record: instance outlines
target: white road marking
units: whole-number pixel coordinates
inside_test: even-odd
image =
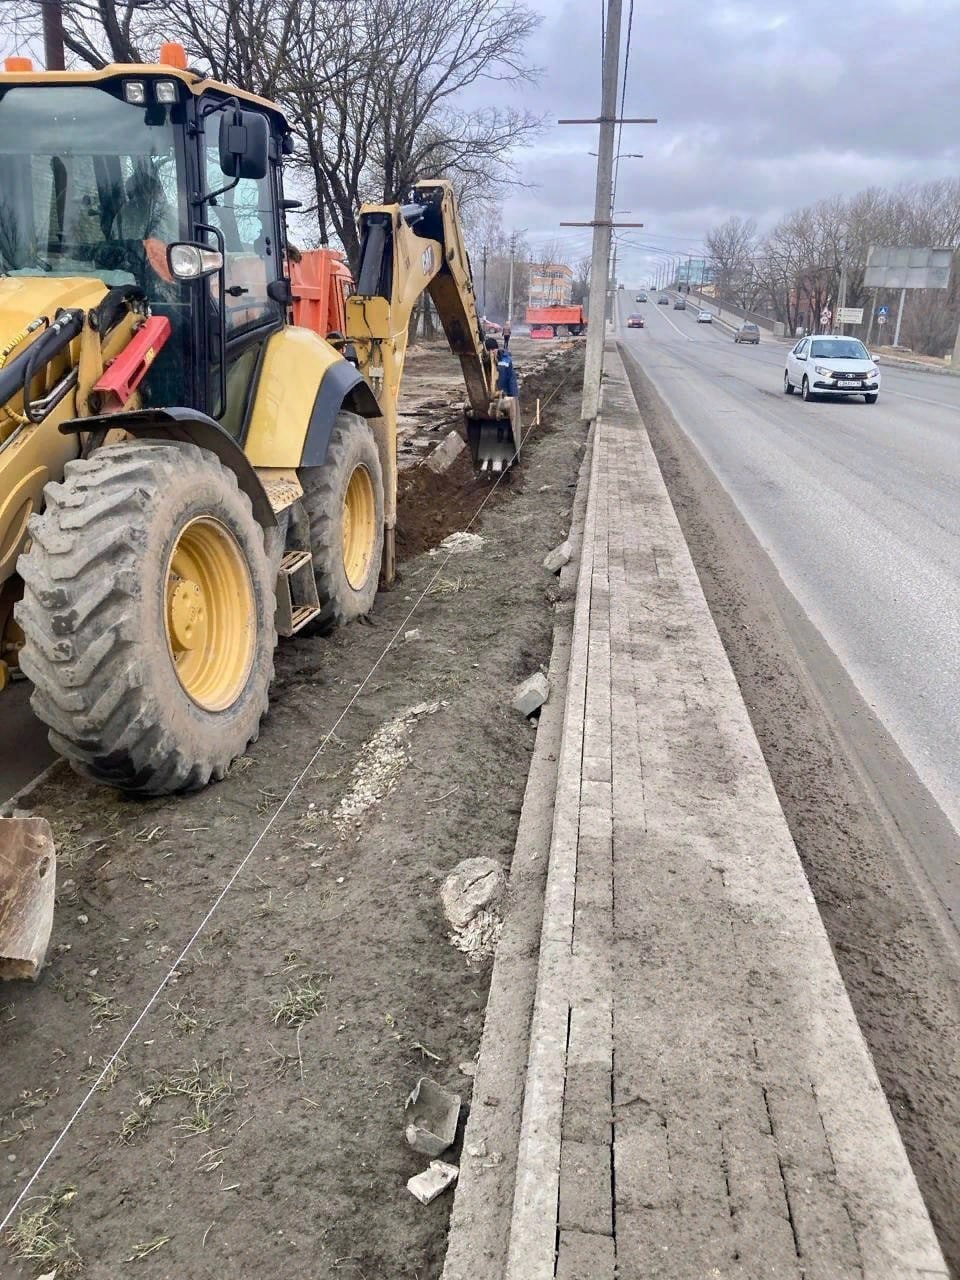
[[[677,325],[672,321],[668,315],[664,314],[660,316],[682,337],[688,341],[694,341],[693,337],[679,329]]]

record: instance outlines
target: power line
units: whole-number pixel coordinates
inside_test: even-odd
[[[630,0],[628,15],[628,27],[625,52],[623,80],[621,96],[620,113],[621,120],[618,133],[613,181],[613,193],[611,203],[611,207],[616,204],[616,198],[622,140],[623,118],[625,114],[625,100],[627,87],[634,6],[634,0]]]

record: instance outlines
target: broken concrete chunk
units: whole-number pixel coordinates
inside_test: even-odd
[[[466,441],[453,429],[424,461],[424,465],[436,473],[441,473],[447,470],[466,447]]]
[[[440,892],[445,914],[453,928],[463,930],[482,910],[495,911],[502,901],[506,888],[506,875],[501,865],[492,858],[481,856],[463,860],[457,865],[444,882]]]
[[[427,1156],[437,1156],[453,1143],[456,1133],[461,1101],[460,1095],[451,1092],[427,1077],[422,1077],[407,1099],[404,1112],[406,1123],[405,1134],[408,1144],[415,1150]]]
[[[572,548],[569,540],[565,540],[548,553],[543,562],[543,567],[552,574],[558,574],[561,570],[572,559]]]
[[[517,688],[513,701],[513,707],[521,714],[528,717],[536,711],[548,700],[550,689],[549,682],[543,673],[537,672],[526,680]]]
[[[433,1160],[425,1171],[409,1179],[407,1183],[408,1190],[424,1205],[429,1204],[456,1181],[459,1171],[457,1167],[438,1160]]]
[[[473,552],[479,550],[483,545],[483,539],[481,535],[463,531],[455,531],[445,537],[437,548],[430,548],[429,555],[435,555],[445,552],[449,554],[456,554]]]

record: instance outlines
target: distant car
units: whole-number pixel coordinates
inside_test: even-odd
[[[665,306],[669,305],[669,298],[665,294],[661,294],[658,300],[658,305]]]
[[[686,301],[682,297],[678,297],[678,298],[674,300],[673,309],[680,310],[686,310]]]
[[[869,352],[858,339],[834,335],[822,335],[802,338],[787,355],[783,386],[784,394],[792,394],[798,387],[805,402],[816,396],[843,397],[862,394],[867,404],[876,404],[881,380],[880,371]]]
[[[641,328],[645,327],[644,317],[638,313],[632,313],[628,316],[627,323],[627,328]]]
[[[697,323],[700,324],[702,323],[711,324],[713,317],[709,311],[703,310],[699,310],[697,317]]]
[[[758,325],[752,322],[745,322],[739,326],[734,335],[734,343],[746,343],[759,344],[760,338],[760,333]]]
[[[644,292],[640,292],[642,293],[637,294],[635,300],[638,303],[646,303],[648,300],[648,295]]]
[[[483,326],[486,334],[491,335],[502,333],[502,326],[497,322],[485,319],[483,322]]]

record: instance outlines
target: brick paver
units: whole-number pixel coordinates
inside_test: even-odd
[[[595,435],[574,631],[507,1275],[510,1280],[731,1277],[876,1278],[948,1275],[927,1215],[854,1017],[732,673],[715,631],[619,359],[611,352]]]

